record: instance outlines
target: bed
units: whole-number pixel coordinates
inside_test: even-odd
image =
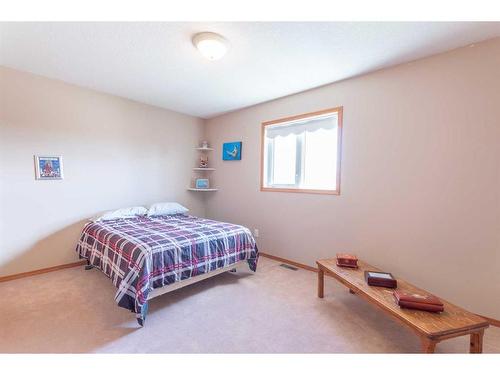
[[[186,285],[247,264],[252,271],[256,271],[258,259],[258,250],[251,232],[243,226],[201,218],[184,214],[150,217],[141,216],[104,221],[88,222],[84,227],[76,247],[79,257],[87,260],[88,265],[99,269],[110,278],[117,289],[115,300],[118,305],[135,313],[139,325],[143,327],[148,311],[148,301],[152,298]]]

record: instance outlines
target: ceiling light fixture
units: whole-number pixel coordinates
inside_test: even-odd
[[[192,41],[194,45],[199,51],[203,56],[212,61],[221,59],[226,53],[228,49],[229,45],[228,41],[220,35],[212,32],[201,32],[193,36]]]

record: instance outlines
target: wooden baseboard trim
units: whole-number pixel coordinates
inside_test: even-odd
[[[27,272],[21,273],[0,277],[0,282],[4,282],[21,278],[38,275],[41,274],[60,270],[73,267],[80,266],[86,264],[86,260],[82,260],[77,262],[66,264],[45,268]]]
[[[259,254],[267,258],[271,259],[297,267],[310,271],[317,272],[317,268],[316,268],[300,263],[284,258],[283,258],[266,253],[260,252],[259,250]],[[500,320],[493,319],[482,315],[476,314],[477,315],[484,319],[488,321],[490,325],[495,326],[500,328]],[[324,274],[327,275],[328,277],[328,274]]]
[[[495,326],[499,328],[500,328],[500,320],[498,320],[481,315],[478,315],[481,317],[486,320],[487,320],[490,325]]]
[[[260,252],[259,250],[259,255],[284,263],[313,272],[317,272],[317,268],[313,267],[300,263],[284,258],[283,258],[266,253]]]

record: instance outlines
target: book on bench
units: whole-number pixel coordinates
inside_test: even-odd
[[[444,311],[444,307],[442,302],[436,297],[432,295],[422,295],[409,293],[404,291],[397,290],[393,293],[397,303],[400,307],[405,308],[414,309],[432,312],[440,312]]]

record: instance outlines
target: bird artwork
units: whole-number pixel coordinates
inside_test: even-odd
[[[228,151],[226,150],[227,153],[233,158],[235,158],[236,157],[238,152],[238,149],[235,145],[234,148],[232,151]]]
[[[242,142],[229,142],[223,144],[223,160],[241,160],[241,156]]]

